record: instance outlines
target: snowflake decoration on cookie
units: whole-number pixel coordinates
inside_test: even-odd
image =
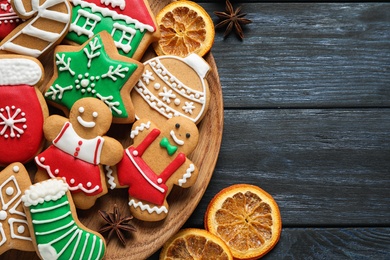
[[[159,96],[161,96],[163,101],[169,104],[172,101],[169,99],[173,98],[173,99],[177,97],[175,96],[177,95],[173,94],[173,90],[171,89],[168,90],[166,87],[163,87],[163,92],[161,92],[160,91]]]
[[[15,106],[7,106],[4,108],[0,108],[0,127],[2,127],[0,131],[0,136],[2,136],[7,139],[8,138],[20,138],[26,128],[27,128],[25,114],[20,108],[16,108]]]
[[[121,93],[122,88],[129,80],[138,67],[136,63],[130,62],[129,59],[125,61],[112,58],[110,54],[110,50],[106,48],[107,44],[105,44],[106,39],[99,34],[89,40],[85,45],[73,48],[75,49],[69,52],[67,47],[59,47],[55,53],[57,74],[45,94],[46,99],[59,105],[65,107],[69,110],[76,101],[85,97],[94,97],[103,101],[111,110],[114,117],[119,118],[127,118],[128,114]]]
[[[185,105],[181,108],[183,109],[185,113],[192,114],[194,109],[195,109],[194,103],[192,102],[185,102]]]

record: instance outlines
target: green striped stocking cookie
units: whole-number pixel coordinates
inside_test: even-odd
[[[75,208],[67,184],[61,179],[49,179],[49,180],[37,183],[31,186],[20,199],[23,201],[30,229],[37,252],[42,259],[64,259],[68,260],[75,259],[102,259],[104,255],[106,246],[104,239],[101,235],[88,229],[80,223],[77,217]]]

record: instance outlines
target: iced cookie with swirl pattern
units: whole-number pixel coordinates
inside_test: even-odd
[[[21,202],[21,198],[25,190],[28,189],[31,184],[29,175],[22,163],[12,163],[0,172],[0,251],[0,255],[9,250],[14,249],[24,251],[34,251],[34,247],[32,241],[25,212]]]
[[[176,117],[166,121],[165,125],[161,128],[152,122],[146,119],[141,119],[135,122],[132,128],[131,137],[135,143],[126,149],[125,148],[123,159],[113,168],[112,178],[117,181],[117,187],[128,187],[130,210],[133,216],[139,219],[147,221],[158,221],[163,219],[167,216],[169,209],[167,198],[173,186],[176,185],[185,188],[192,186],[196,181],[198,173],[198,169],[194,164],[187,156],[194,150],[198,143],[199,133],[197,127],[194,122],[184,117]]]
[[[69,32],[65,38],[72,43],[83,44],[95,35],[105,30],[110,33],[120,54],[138,60],[140,60],[150,44],[160,38],[160,32],[151,9],[147,0],[71,0],[73,6],[73,14],[72,21]]]
[[[43,148],[45,140],[43,134],[43,127],[44,121],[49,115],[48,107],[42,94],[38,88],[43,80],[44,76],[44,71],[42,65],[37,59],[20,55],[0,54],[0,166],[5,166],[11,163],[16,162],[26,163],[33,159]]]
[[[101,32],[90,39],[84,44],[80,46],[73,46],[63,45],[57,46],[54,52],[54,75],[46,86],[44,95],[49,104],[59,108],[67,115],[75,102],[81,98],[92,97],[103,101],[112,113],[114,123],[131,123],[135,120],[133,104],[130,96],[130,92],[142,73],[143,69],[143,64],[133,59],[123,56],[119,54],[111,37],[107,32]]]
[[[52,143],[47,149],[35,157],[35,161],[38,167],[35,177],[36,182],[51,178],[63,178],[69,186],[74,201],[77,208],[86,209],[92,207],[97,199],[107,193],[107,188],[102,164],[103,165],[115,165],[120,161],[123,155],[123,147],[118,141],[105,135],[111,125],[111,119],[112,115],[108,107],[100,100],[93,98],[84,98],[79,100],[73,105],[68,118],[57,115],[53,115],[48,118],[44,125],[44,132],[46,139]]]
[[[143,63],[145,67],[142,75],[136,86],[132,89],[131,96],[135,110],[136,118],[148,118],[158,125],[163,123],[168,119],[179,116],[185,117],[198,124],[207,112],[209,104],[210,96],[209,88],[206,78],[211,68],[206,61],[196,54],[192,54],[184,58],[173,56],[158,56]]]
[[[12,6],[12,10],[24,21],[8,34],[0,43],[0,52],[19,54],[25,55],[37,58],[42,56],[51,50],[62,41],[68,31],[71,22],[72,6],[68,0],[44,0],[40,1],[32,0],[9,0]]]

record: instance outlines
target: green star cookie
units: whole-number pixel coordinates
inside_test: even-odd
[[[143,64],[133,59],[120,55],[110,35],[106,32],[101,32],[93,37],[83,45],[79,46],[59,46],[55,49],[54,58],[54,74],[47,86],[44,96],[49,103],[63,110],[67,116],[70,109],[77,100],[86,97],[94,97],[100,99],[109,107],[112,112],[114,123],[132,123],[135,119],[133,105],[130,96],[130,92],[143,72]]]

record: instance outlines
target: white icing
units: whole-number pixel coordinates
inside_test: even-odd
[[[14,193],[14,188],[12,187],[7,187],[6,189],[6,193],[9,197],[10,196]]]
[[[9,107],[9,106],[4,107],[6,108],[0,108],[0,127],[3,126],[3,127],[0,131],[0,136],[2,136],[6,139],[11,138],[19,138],[24,134],[24,130],[27,129],[25,114],[21,109],[14,106]]]
[[[30,59],[18,58],[5,58],[0,60],[0,85],[15,85],[26,84],[32,86],[36,84],[42,79],[43,73],[41,66],[38,63],[38,61],[34,61]],[[23,73],[19,72],[23,71]]]
[[[57,179],[50,179],[45,181],[34,184],[30,188],[26,190],[24,195],[20,198],[26,207],[33,205],[41,204],[46,201],[55,201],[61,198],[67,192],[69,188],[67,184],[63,180]]]
[[[184,58],[183,59],[184,62],[196,71],[200,78],[205,78],[208,73],[210,69],[210,67],[206,61],[198,55],[193,53]]]
[[[181,146],[184,145],[184,141],[178,138],[175,134],[174,130],[171,130],[170,133],[170,135],[176,144]]]
[[[2,191],[6,185],[8,185],[16,187],[16,192],[12,198],[7,198],[6,202],[4,196],[0,196],[1,201],[2,205],[2,210],[7,210],[9,206],[17,200],[18,200],[19,195],[22,193],[16,180],[15,176],[12,175],[5,181],[0,185],[0,191]]]
[[[106,6],[111,5],[113,9],[114,8],[118,6],[121,10],[125,10],[124,9],[126,6],[126,1],[124,0],[101,0],[101,3],[106,5],[108,5]]]
[[[194,164],[190,164],[189,168],[186,171],[186,172],[181,179],[178,180],[179,187],[180,186],[181,186],[188,181],[186,180],[191,177],[193,172],[194,172],[195,168]]]
[[[16,239],[31,241],[32,241],[31,237],[27,236],[23,236],[19,234],[22,234],[24,231],[26,226],[27,228],[28,224],[27,220],[16,219],[14,218],[10,218],[8,221],[10,228],[10,232],[11,238]],[[19,225],[16,231],[18,232],[15,232],[14,227],[15,226],[14,223],[18,223],[22,225]],[[20,231],[22,232],[19,232]]]
[[[114,178],[112,174],[113,174],[113,171],[111,166],[107,165],[105,166],[106,174],[106,175],[108,179],[107,181],[110,186],[111,191],[112,190],[116,188],[115,178]]]
[[[13,171],[14,173],[18,173],[20,169],[19,166],[15,165],[14,167],[13,165]]]
[[[129,202],[129,206],[133,206],[135,208],[139,207],[142,211],[148,211],[149,214],[151,214],[154,212],[158,214],[159,214],[163,213],[161,212],[168,213],[168,211],[166,207],[164,206],[159,207],[155,206],[151,207],[150,206],[149,204],[144,204],[141,202],[135,202],[132,198]]]
[[[151,125],[151,122],[149,121],[146,123],[142,123],[138,126],[137,126],[131,131],[130,136],[133,139],[141,132],[145,130],[145,129],[149,129]]]
[[[91,128],[95,127],[96,123],[92,121],[85,121],[81,116],[77,116],[77,120],[79,124],[86,128]]]
[[[2,221],[6,219],[7,217],[7,212],[5,210],[1,210],[0,213],[0,220],[2,220]]]

